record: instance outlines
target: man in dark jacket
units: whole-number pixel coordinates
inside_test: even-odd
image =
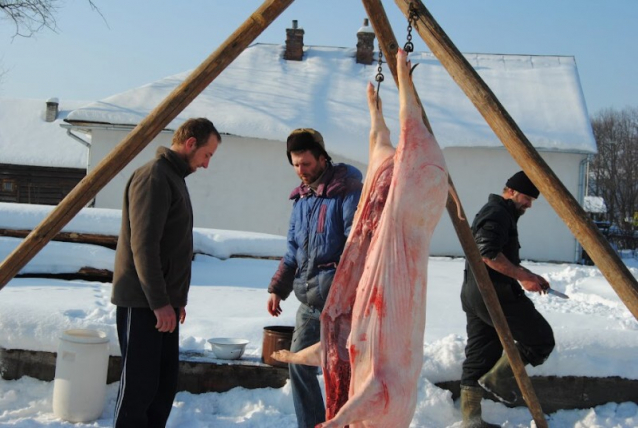
[[[524,363],[536,366],[542,364],[552,352],[555,343],[552,329],[523,291],[544,293],[549,286],[548,282],[542,277],[533,273],[520,265],[517,221],[539,196],[539,191],[521,170],[508,180],[501,196],[492,194],[476,216],[472,225],[472,232],[497,294],[505,316]],[[464,428],[495,427],[501,426],[485,423],[481,417],[481,400],[483,392],[479,385],[492,393],[503,402],[513,403],[519,393],[512,370],[477,285],[476,280],[466,262],[465,277],[461,294],[462,307],[466,314],[468,337],[461,381],[461,407]]]
[[[114,423],[115,428],[134,427],[164,427],[169,416],[176,391],[179,359],[179,322],[183,323],[186,315],[185,309],[190,282],[193,251],[193,214],[185,177],[199,168],[206,168],[221,141],[220,135],[208,118],[190,119],[177,129],[170,148],[159,147],[156,158],[135,171],[126,185],[123,204],[122,223],[116,253],[111,302],[117,306],[116,319],[122,359],[122,373],[115,410]]]
[[[293,131],[287,139],[287,157],[302,182],[292,193],[293,206],[288,234],[288,248],[268,288],[270,295],[267,308],[271,315],[278,316],[281,312],[280,300],[287,298],[293,290],[301,303],[297,313],[291,348],[291,352],[297,352],[320,341],[320,315],[325,303],[348,235],[350,231],[362,188],[362,173],[352,166],[344,164],[332,164],[320,133],[310,128],[301,128]],[[289,368],[295,409],[299,428],[314,427],[325,420],[325,408],[318,380],[316,367],[290,364]]]

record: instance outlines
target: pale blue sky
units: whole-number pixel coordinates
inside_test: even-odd
[[[44,29],[32,38],[12,38],[13,29],[7,20],[0,21],[0,69],[5,70],[0,82],[0,97],[69,99],[93,101],[146,84],[166,76],[195,68],[249,17],[263,2],[256,0],[95,0],[107,22],[90,8],[86,0],[68,0],[57,15],[58,33]],[[604,108],[638,107],[638,0],[434,0],[423,2],[461,52],[549,55],[570,55],[576,58],[589,113],[594,114]],[[295,18],[304,29],[306,45],[355,47],[356,33],[365,18],[364,8],[359,0],[296,0],[255,42],[285,44],[285,30]],[[404,41],[407,23],[393,0],[387,0],[383,3],[398,40]],[[416,34],[413,40],[417,51],[430,50]]]

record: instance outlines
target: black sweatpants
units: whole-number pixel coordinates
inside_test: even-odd
[[[122,371],[115,411],[114,428],[160,428],[165,426],[170,413],[177,388],[177,381],[179,365],[179,321],[173,333],[161,333],[155,327],[157,322],[154,312],[149,308],[130,308],[117,306],[116,319],[122,359]],[[180,315],[176,309],[176,317]]]
[[[532,301],[526,296],[520,285],[516,283],[493,283],[506,319],[514,339],[523,359],[534,366],[542,364],[549,356],[555,345],[554,336],[551,326],[535,308]],[[498,336],[477,285],[471,280],[464,282],[461,294],[462,307],[466,314],[467,324],[466,329],[468,338],[465,350],[466,358],[463,364],[463,370],[461,380],[461,385],[470,386],[478,386],[478,379],[492,368],[502,355],[503,349]]]

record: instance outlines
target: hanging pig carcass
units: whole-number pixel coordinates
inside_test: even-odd
[[[443,154],[435,139],[424,126],[419,105],[410,79],[406,53],[400,50],[397,56],[401,133],[396,152],[390,143],[390,134],[376,101],[374,88],[369,84],[368,97],[371,119],[369,166],[360,204],[322,316],[322,336],[320,344],[296,354],[281,352],[274,357],[292,363],[317,364],[321,361],[326,385],[327,421],[320,427],[408,427],[414,414],[418,382],[423,360],[428,260],[430,239],[444,209],[448,192],[448,178]]]

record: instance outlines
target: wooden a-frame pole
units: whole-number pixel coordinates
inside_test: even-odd
[[[230,37],[197,68],[115,147],[111,153],[97,165],[95,170],[88,174],[0,265],[0,290],[117,174],[141,151],[181,112],[289,6],[295,0],[266,0]]]
[[[540,191],[575,236],[631,313],[638,319],[638,283],[628,269],[578,203],[538,153],[489,88],[440,27],[420,0],[394,0],[404,14],[409,17],[409,8],[411,3],[418,13],[417,24],[414,28],[455,81],[475,106],[515,160]]]
[[[504,349],[512,363],[512,368],[527,404],[538,428],[548,427],[543,412],[518,351],[484,263],[475,242],[464,212],[462,206],[459,206],[463,219],[458,218],[456,203],[451,195],[454,187],[451,177],[449,177],[450,192],[446,207],[470,266],[476,278],[482,295]],[[398,86],[396,66],[396,56],[398,45],[380,0],[362,0],[369,18],[395,82]],[[423,121],[430,132],[434,135],[430,125],[424,108],[417,95],[417,100],[421,106]]]

